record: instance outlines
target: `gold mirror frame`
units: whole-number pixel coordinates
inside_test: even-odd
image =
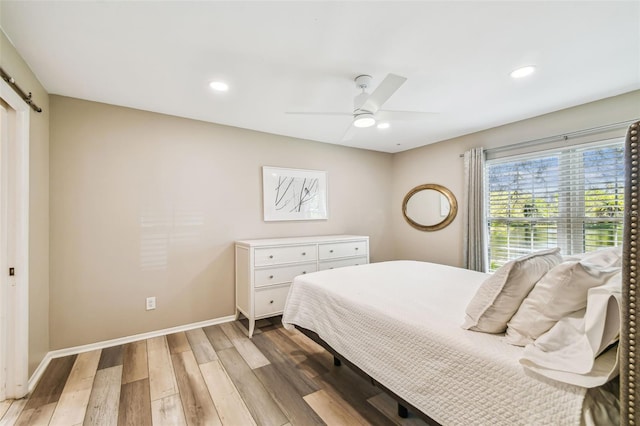
[[[419,230],[428,232],[435,231],[442,229],[449,225],[455,218],[457,214],[458,207],[456,198],[450,190],[443,186],[438,184],[424,184],[415,187],[408,192],[404,198],[402,205],[402,212],[405,219],[411,226]],[[446,197],[450,205],[449,214],[440,222],[433,225],[426,225],[418,223],[409,217],[407,213],[407,206],[409,201],[414,194],[426,190],[434,190],[440,193]]]
[[[640,121],[634,123],[629,127],[626,138],[625,147],[625,208],[623,250],[622,321],[620,340],[620,388],[621,424],[631,426],[639,425],[635,418],[640,414],[640,354],[638,344],[638,316],[640,309],[638,302],[638,278],[639,274],[638,261],[638,254],[640,219],[640,212],[638,208],[638,201],[640,197],[640,159],[638,134],[640,130]]]

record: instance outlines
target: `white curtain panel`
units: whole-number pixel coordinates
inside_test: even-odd
[[[464,267],[468,269],[484,272],[487,270],[487,257],[486,230],[484,203],[484,169],[485,159],[483,147],[478,147],[471,149],[464,154],[464,164],[465,176],[463,217],[464,235],[463,255]]]

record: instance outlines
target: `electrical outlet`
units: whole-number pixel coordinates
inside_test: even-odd
[[[146,310],[152,310],[156,309],[156,298],[155,296],[153,297],[147,297],[146,300]]]

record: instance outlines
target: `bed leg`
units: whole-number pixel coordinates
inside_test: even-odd
[[[341,366],[341,360],[334,356],[334,366]]]
[[[399,402],[398,405],[398,416],[402,418],[407,418],[408,416],[408,412],[407,408],[402,405]]]

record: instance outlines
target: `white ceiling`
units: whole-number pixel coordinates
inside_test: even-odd
[[[132,1],[0,1],[0,25],[49,93],[114,104],[288,136],[381,151],[397,152],[634,90],[640,89],[640,1],[549,2],[423,1],[400,2],[320,1],[251,2]],[[357,91],[352,80],[359,74],[372,74],[374,88],[390,72],[409,78],[383,107],[387,109],[438,112],[432,115],[409,115],[391,122],[390,129],[358,129],[350,140],[341,142],[352,119],[348,116],[314,116],[285,114],[291,111],[322,111],[351,112]],[[514,68],[532,63],[538,71],[528,79],[514,80],[508,76]],[[207,84],[216,78],[227,81],[231,90],[222,94],[211,91]]]

